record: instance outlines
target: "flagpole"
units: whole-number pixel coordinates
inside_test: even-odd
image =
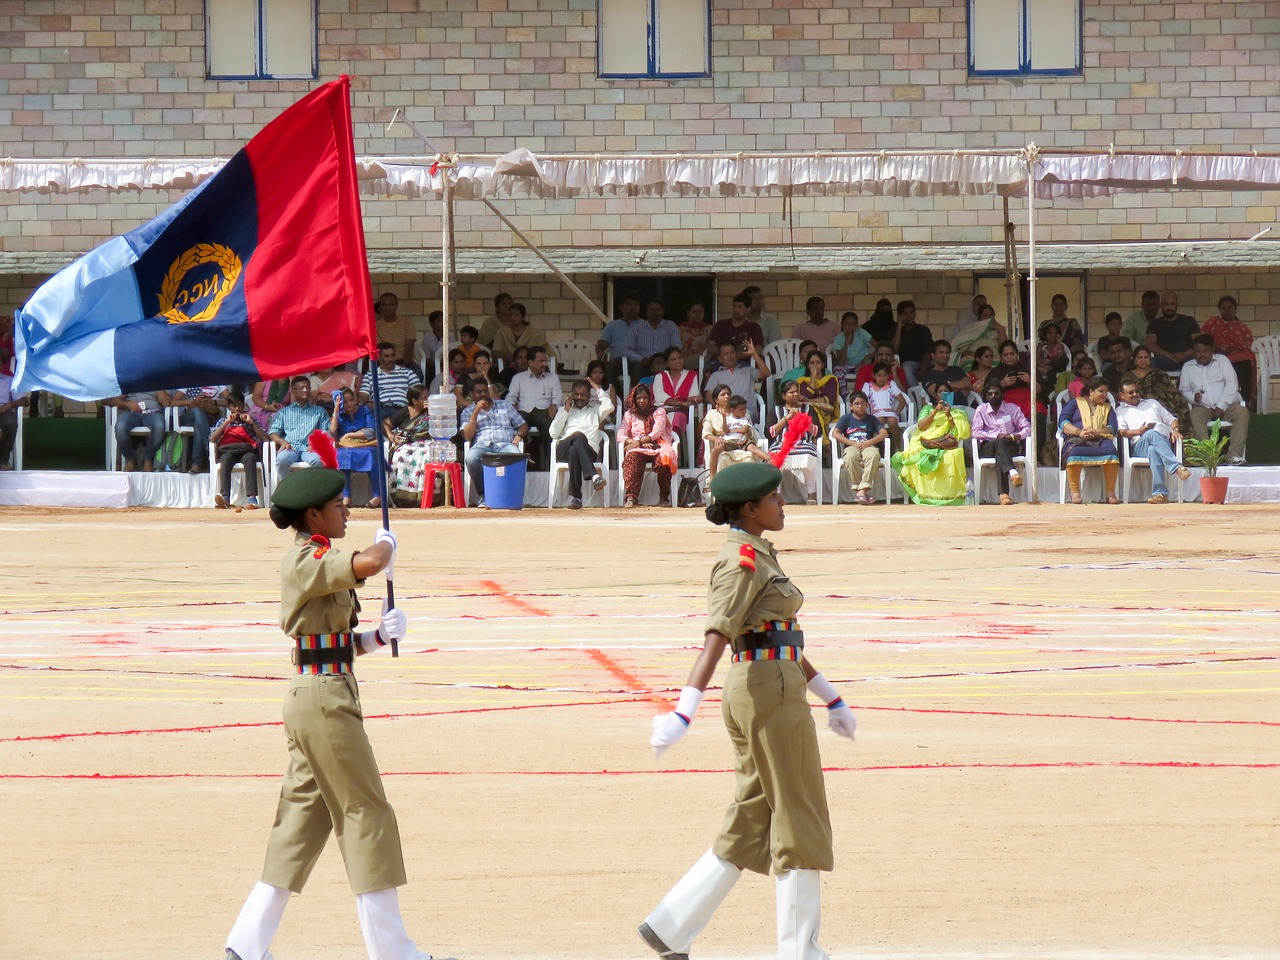
[[[377,463],[377,495],[380,497],[383,529],[389,530],[389,504],[386,486],[387,466],[384,451],[384,438],[382,434],[383,421],[380,394],[379,365],[376,354],[371,360],[373,395],[377,442],[375,447]],[[392,578],[389,574],[386,578],[386,601],[389,609],[395,608],[394,588]],[[392,657],[398,657],[398,641],[393,635],[390,639],[391,653]]]

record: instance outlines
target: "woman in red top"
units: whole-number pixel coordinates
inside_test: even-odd
[[[1219,314],[1209,318],[1202,326],[1202,332],[1213,337],[1215,349],[1226,355],[1236,370],[1240,393],[1247,405],[1252,406],[1256,376],[1256,358],[1252,348],[1254,336],[1252,331],[1237,315],[1237,301],[1232,295],[1225,295],[1218,300]]]

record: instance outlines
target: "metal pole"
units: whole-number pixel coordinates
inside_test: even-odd
[[[1033,142],[1028,148],[1027,200],[1028,222],[1028,257],[1029,325],[1028,348],[1030,363],[1031,396],[1030,413],[1031,440],[1033,463],[1029,470],[1030,489],[1029,494],[1032,502],[1038,501],[1038,469],[1040,444],[1043,440],[1038,436],[1037,423],[1038,355],[1035,250],[1035,170],[1037,152]]]
[[[452,317],[454,306],[454,298],[453,294],[455,257],[454,252],[454,214],[450,166],[442,163],[442,199],[443,205],[442,228],[442,344],[440,348],[443,354],[440,393],[452,393],[452,385],[448,383],[449,333],[453,326]]]
[[[378,424],[378,440],[376,450],[378,493],[381,502],[382,524],[384,529],[389,530],[389,500],[386,479],[388,474],[381,431],[383,421],[380,394],[378,353],[376,351],[371,364],[375,422]],[[389,609],[395,607],[394,587],[392,578],[389,574],[386,578],[386,602]],[[390,640],[392,657],[398,657],[398,641],[393,636]]]

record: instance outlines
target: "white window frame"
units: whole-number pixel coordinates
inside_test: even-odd
[[[968,0],[968,66],[970,76],[991,77],[1052,76],[1077,76],[1083,73],[1083,0]],[[1060,32],[1068,23],[1074,32],[1073,43],[1066,40]],[[1073,63],[1064,63],[1060,57],[1065,50],[1073,51]],[[994,26],[1004,28],[1007,36],[993,38]]]
[[[711,77],[711,0],[597,0],[597,76],[604,79],[698,79]],[[690,50],[681,51],[688,59],[683,63],[671,63],[676,54],[663,55],[663,23],[664,9],[674,11],[678,7],[679,24],[699,22],[705,25],[705,43],[692,48],[701,54],[699,66],[693,67],[694,56]],[[618,50],[637,43],[636,35],[643,23],[645,52],[642,65],[636,55],[626,63],[619,63]],[[682,36],[683,31],[677,30],[675,36]]]
[[[318,77],[318,49],[317,0],[205,0],[205,45],[207,78],[214,80],[291,79],[314,79]],[[229,52],[227,44],[244,45],[239,49]]]

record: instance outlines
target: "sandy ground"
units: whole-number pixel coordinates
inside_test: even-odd
[[[787,529],[776,537],[785,567],[808,596],[802,617],[812,659],[840,686],[862,722],[856,744],[820,731],[836,840],[837,870],[825,878],[823,941],[835,958],[1280,957],[1280,714],[1277,701],[1279,507],[789,508]],[[676,696],[700,643],[706,571],[723,535],[693,511],[398,512],[397,594],[412,623],[402,657],[363,658],[358,666],[368,727],[401,827],[411,883],[400,892],[410,934],[438,957],[647,958],[633,927],[712,839],[733,786],[715,689],[684,743],[657,761],[645,744],[650,718]],[[192,511],[3,511],[5,611],[0,631],[1,958],[220,958],[225,934],[259,870],[285,758],[280,713],[288,650],[277,628],[277,561],[286,539],[263,515]],[[274,948],[277,960],[359,958],[365,955],[337,847],[330,844],[304,896],[293,899]],[[763,957],[774,952],[772,880],[747,875],[695,946],[697,957]],[[354,515],[346,546],[371,540],[374,514]],[[375,611],[380,584],[362,592]]]

